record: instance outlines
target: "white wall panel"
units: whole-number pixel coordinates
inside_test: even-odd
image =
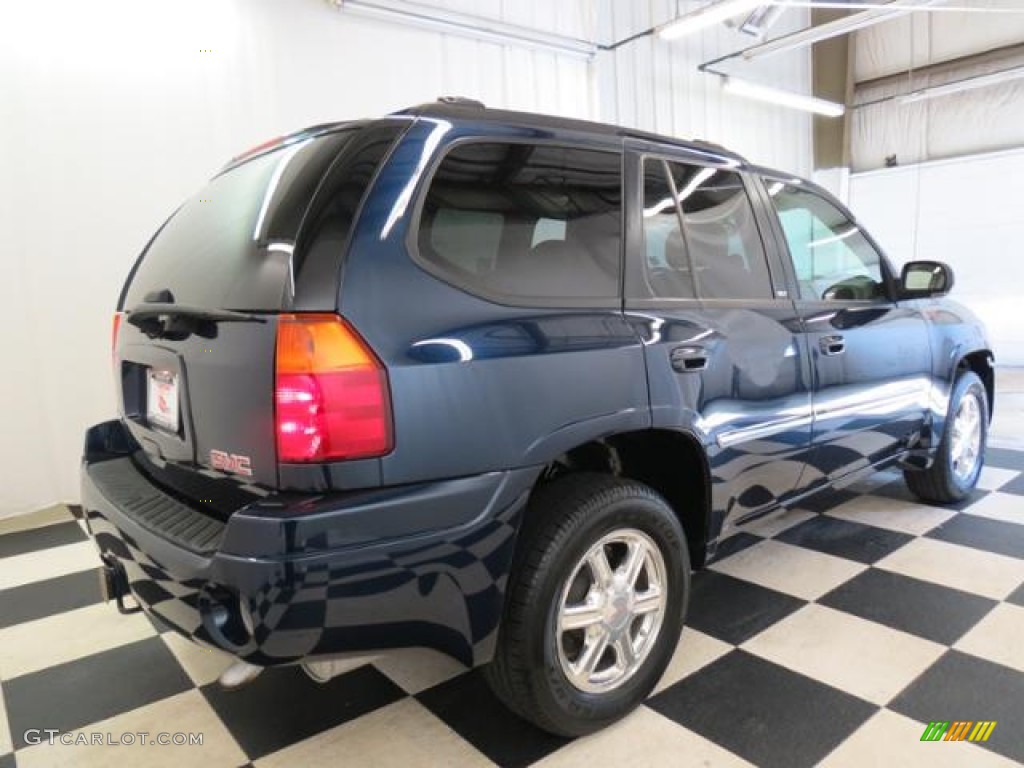
[[[595,21],[593,3],[589,0],[557,0],[553,2],[532,2],[528,0],[503,0],[501,17],[504,21],[548,32],[581,39],[593,39]],[[477,11],[478,15],[486,15],[488,5],[483,5]],[[488,6],[493,9],[493,2]]]
[[[1024,262],[1019,255],[1020,200],[1024,199],[1024,150],[1006,152],[852,175],[850,182],[851,207],[897,265],[913,259],[936,259],[951,264],[957,279],[952,297],[973,309],[988,326],[998,364],[1024,365],[1024,323],[1020,319],[1021,288],[1024,284]]]
[[[934,159],[949,158],[1024,145],[1024,80],[1017,80],[957,94],[904,104],[895,101],[871,102],[896,93],[903,93],[909,90],[905,85],[885,85],[858,91],[858,99],[868,104],[853,110],[851,118],[851,154],[853,170],[858,171],[883,167],[888,156],[895,155],[900,165],[914,164]]]
[[[994,9],[1002,8],[1014,11],[1009,13],[960,13],[944,11],[920,12],[866,28],[856,33],[855,80],[862,82],[940,62],[948,61],[978,52],[1024,42],[1024,13],[1019,0],[988,0],[976,5]]]

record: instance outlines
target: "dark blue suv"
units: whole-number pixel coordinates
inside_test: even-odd
[[[82,473],[84,517],[101,553],[108,594],[126,611],[132,601],[192,639],[230,652],[252,669],[294,662],[312,666],[348,653],[405,646],[429,646],[485,671],[498,696],[522,716],[557,734],[585,734],[623,715],[649,694],[670,659],[685,618],[691,568],[707,564],[721,541],[751,520],[880,467],[899,464],[913,493],[933,503],[954,502],[970,492],[981,470],[993,395],[992,355],[982,326],[966,309],[944,299],[954,277],[940,262],[912,262],[897,276],[871,238],[843,206],[814,184],[748,163],[721,147],[584,122],[493,110],[450,99],[374,120],[320,126],[273,142],[233,161],[167,220],[128,275],[115,316],[113,353],[120,416],[87,431]]]

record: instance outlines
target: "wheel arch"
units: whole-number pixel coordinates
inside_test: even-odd
[[[991,350],[985,349],[980,349],[963,354],[957,361],[951,381],[963,371],[972,371],[980,378],[985,387],[988,404],[988,416],[990,424],[993,415],[995,398],[995,387],[994,358]]]
[[[672,508],[686,535],[691,565],[696,568],[702,566],[706,560],[711,531],[711,498],[710,475],[706,454],[698,438],[690,432],[679,430],[648,428],[622,432],[582,442],[548,462],[541,472],[533,490],[549,481],[573,472],[597,472],[643,483],[658,492]],[[528,506],[526,517],[531,514]]]

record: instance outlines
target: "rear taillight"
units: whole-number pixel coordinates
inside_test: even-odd
[[[278,457],[280,462],[310,462],[375,457],[388,453],[392,448],[391,412],[387,375],[382,364],[353,328],[337,315],[327,314],[280,315],[277,336],[275,389],[276,425]]]
[[[114,361],[120,327],[123,316],[121,312],[116,312],[113,316],[112,324],[111,347],[111,359]]]

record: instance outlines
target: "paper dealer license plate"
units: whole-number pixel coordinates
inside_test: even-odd
[[[179,418],[178,375],[172,372],[150,369],[147,375],[147,419],[150,424],[175,433],[179,432]]]

